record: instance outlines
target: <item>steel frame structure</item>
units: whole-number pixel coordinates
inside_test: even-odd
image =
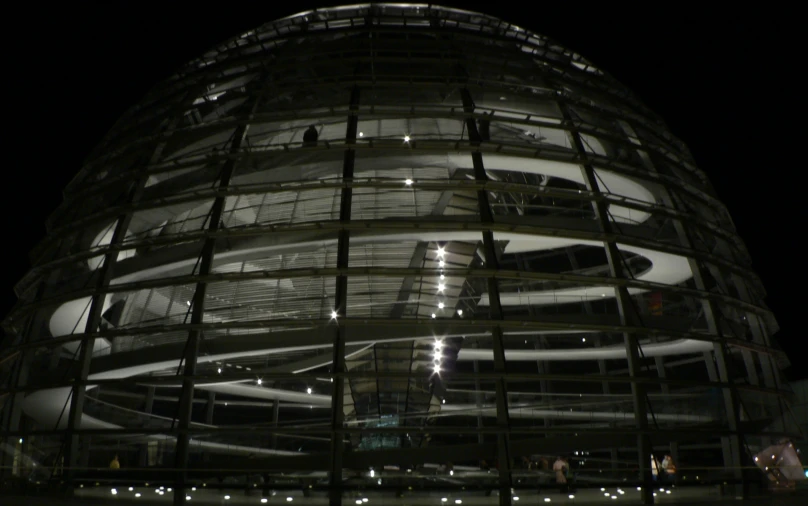
[[[296,488],[339,505],[347,493],[383,483],[401,494],[478,488],[497,491],[500,504],[509,505],[515,489],[535,487],[544,477],[518,461],[571,453],[585,484],[588,463],[609,468],[613,481],[638,483],[643,503],[653,503],[650,454],[668,451],[686,467],[706,458],[695,450],[713,449],[728,473],[713,478],[743,484],[748,451],[796,434],[778,372],[787,362],[771,339],[778,326],[763,302],[764,291],[725,208],[683,144],[622,85],[579,55],[542,36],[486,15],[430,5],[371,4],[315,10],[275,21],[219,45],[157,87],[118,122],[67,188],[64,202],[48,222],[49,235],[32,253],[34,266],[16,287],[20,301],[3,323],[10,337],[2,344],[4,477],[19,476],[30,461],[50,459],[51,475],[70,485],[113,476],[102,469],[113,451],[130,456],[127,467],[156,482],[169,470],[176,504],[184,504],[189,487],[205,477],[262,481],[262,488]],[[303,137],[311,124],[318,140]],[[482,468],[495,478],[480,480]]]

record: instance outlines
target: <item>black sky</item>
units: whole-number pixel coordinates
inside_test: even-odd
[[[682,8],[679,3],[632,9],[599,3],[595,7],[576,2],[500,1],[486,3],[448,1],[443,4],[482,11],[551,37],[579,53],[618,79],[668,122],[669,128],[689,146],[699,166],[707,173],[730,212],[768,292],[767,302],[782,327],[776,338],[798,366],[806,354],[800,347],[805,338],[798,317],[806,311],[805,237],[808,233],[805,192],[799,186],[807,183],[802,149],[805,144],[804,54],[806,47],[796,11],[777,6],[758,11],[720,8]],[[299,1],[276,5],[272,2],[197,2],[188,4],[135,2],[70,3],[48,8],[36,2],[18,8],[16,16],[7,16],[5,31],[5,122],[6,184],[2,206],[6,235],[0,293],[0,315],[5,315],[16,300],[11,289],[29,267],[27,252],[45,236],[44,219],[61,201],[61,190],[78,170],[84,158],[126,108],[136,103],[150,88],[185,63],[221,41],[274,19],[333,2]],[[791,378],[808,377],[807,369],[799,366],[788,372]]]

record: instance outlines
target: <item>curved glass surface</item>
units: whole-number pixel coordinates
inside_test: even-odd
[[[624,501],[652,501],[656,480],[697,485],[749,480],[750,456],[799,432],[788,410],[779,372],[787,362],[771,339],[778,325],[762,301],[764,292],[726,212],[683,144],[624,87],[580,56],[541,36],[488,16],[434,6],[374,4],[316,10],[270,23],[222,44],[162,83],[118,122],[68,188],[49,235],[32,254],[35,264],[16,287],[20,302],[3,322],[10,336],[1,349],[3,473],[12,480],[65,483],[78,493],[146,494],[221,500],[255,489],[256,499],[372,502],[384,496],[428,503],[539,500],[560,481],[555,464],[570,469],[571,495],[619,494]],[[676,462],[676,473],[662,473],[650,463],[651,454]]]

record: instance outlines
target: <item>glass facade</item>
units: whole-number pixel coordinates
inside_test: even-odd
[[[19,302],[3,323],[9,335],[0,352],[4,479],[59,482],[75,488],[149,483],[148,494],[173,495],[176,504],[204,489],[219,496],[254,489],[256,500],[327,500],[337,504],[371,494],[439,504],[477,495],[505,504],[559,485],[553,467],[563,456],[575,489],[625,491],[634,502],[653,502],[654,480],[677,479],[681,484],[742,483],[752,454],[798,434],[779,371],[788,363],[771,338],[778,326],[763,302],[764,291],[725,208],[683,144],[623,86],[579,55],[539,35],[485,15],[434,6],[375,4],[317,10],[272,22],[219,45],[157,87],[115,125],[68,187],[64,202],[48,222],[49,234],[32,254],[34,266],[16,286]],[[656,470],[651,455],[676,461],[676,476]]]

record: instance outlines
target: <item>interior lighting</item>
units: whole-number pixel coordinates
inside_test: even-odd
[[[220,368],[217,369],[218,374],[221,374],[222,373],[222,369]]]
[[[637,487],[637,491],[641,491],[641,487]]]
[[[312,389],[313,388],[309,387],[307,389],[307,394],[312,394]]]
[[[172,492],[172,488],[167,488],[168,493],[169,492]]]
[[[293,497],[290,496],[286,498],[287,503],[288,502],[292,502],[293,501]]]
[[[567,497],[569,497],[569,499],[574,499],[575,497],[575,496],[571,494]]]
[[[140,493],[136,493],[135,496],[137,498],[141,497],[141,494]]]
[[[113,495],[117,495],[117,489],[113,488],[112,490],[111,488],[111,494]]]
[[[24,440],[23,438],[19,438],[19,443],[22,444]]]
[[[262,498],[261,501],[261,503],[267,503],[268,499],[267,501],[267,498]]]
[[[405,181],[405,185],[410,186],[413,184],[413,180],[411,179],[406,179]]]
[[[445,261],[441,260],[439,262],[439,266],[442,267],[446,266],[445,265]]]
[[[549,497],[545,497],[544,500],[544,502],[551,502],[551,499]]]
[[[259,378],[257,381],[257,384],[260,385],[262,384],[262,379]]]
[[[360,505],[362,504],[362,500],[361,499],[357,499],[355,502],[355,504]]]
[[[582,339],[582,342],[586,342],[586,338],[584,336]]]
[[[409,135],[405,135],[404,138],[404,142],[406,143],[410,142],[411,139]]]
[[[432,313],[431,316],[431,318],[435,319],[436,318],[436,314],[434,313]]]
[[[196,491],[196,487],[192,487],[192,491]]]
[[[666,494],[671,494],[671,491],[670,490],[666,490]]]
[[[230,495],[225,495],[224,498],[226,500],[230,500]]]
[[[462,309],[458,309],[457,312],[458,315],[461,316],[463,315],[463,311]]]
[[[190,301],[186,301],[186,304],[189,306],[191,306],[191,302]]]
[[[446,279],[445,278],[445,275],[444,274],[440,274],[440,275],[439,279],[442,280]]]
[[[605,488],[601,488],[601,490],[600,488],[601,492],[605,491]]]
[[[450,470],[449,472],[450,476],[453,476],[454,473],[453,470]],[[444,401],[445,403],[445,400]]]
[[[441,309],[442,309],[446,306],[445,305],[443,302],[439,302],[438,304],[438,308]]]
[[[441,497],[441,502],[445,502],[444,503],[448,501],[449,500],[445,497],[443,497],[442,499]]]
[[[445,248],[443,247],[438,247],[437,250],[437,255],[442,256],[440,257],[444,256],[445,252]]]
[[[443,292],[445,288],[445,285],[443,284],[439,284],[438,286],[438,290],[439,292]]]
[[[189,495],[186,496],[186,501],[190,501],[191,500],[191,496]]]
[[[515,501],[519,501],[519,497],[518,496],[514,496],[513,499]]]
[[[362,502],[365,503],[366,503],[370,500],[367,498],[362,498]]]
[[[442,399],[442,404],[445,404],[446,402],[446,400],[444,399]],[[453,473],[453,471],[450,472]]]
[[[460,499],[456,499],[455,502],[455,504],[462,504],[462,500]]]
[[[372,468],[370,471],[370,476],[371,478],[375,476],[375,472]]]
[[[363,137],[364,134],[362,133],[364,132],[360,132],[358,133],[359,137]]]
[[[337,319],[338,315],[336,311],[334,310],[332,310],[331,314],[331,318],[333,319]]]

